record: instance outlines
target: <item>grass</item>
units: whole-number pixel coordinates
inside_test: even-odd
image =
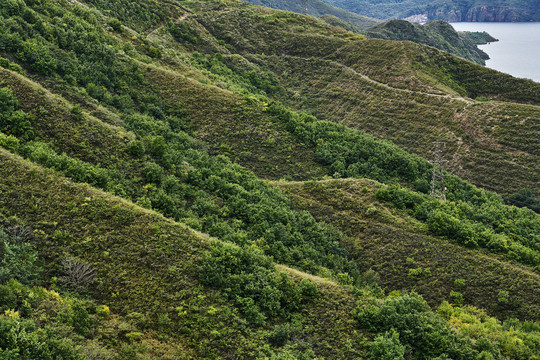
[[[343,244],[350,252],[350,256],[358,262],[362,271],[373,270],[384,287],[389,291],[411,289],[421,294],[432,307],[436,307],[446,299],[450,300],[450,291],[458,291],[462,293],[466,303],[483,308],[491,315],[501,318],[513,317],[537,319],[540,315],[539,299],[540,293],[534,290],[534,284],[538,282],[538,275],[527,268],[509,263],[492,255],[466,249],[445,239],[432,236],[424,225],[402,213],[387,207],[376,200],[374,194],[381,185],[369,180],[330,180],[326,181],[298,183],[284,182],[274,183],[289,193],[299,209],[310,211],[318,220],[330,223],[342,230],[347,236]],[[501,290],[510,292],[511,302],[503,304],[498,301],[498,294]],[[464,287],[456,287],[455,283],[456,279],[464,279],[465,283]]]
[[[0,213],[5,217],[16,217],[20,222],[33,226],[38,240],[37,245],[41,256],[47,260],[47,276],[59,274],[59,260],[70,255],[91,265],[97,272],[97,283],[90,293],[101,303],[108,304],[113,311],[123,316],[141,312],[147,319],[143,325],[143,332],[161,337],[164,344],[180,344],[184,349],[181,357],[213,358],[218,355],[225,357],[248,358],[257,355],[267,341],[267,331],[274,325],[268,324],[262,328],[254,328],[245,322],[218,291],[202,287],[199,281],[198,267],[203,253],[209,248],[211,239],[181,224],[173,222],[156,213],[136,206],[131,203],[81,184],[75,184],[51,171],[39,168],[4,150],[0,150],[0,175],[3,180],[0,186]],[[298,344],[298,348],[310,349],[321,356],[344,359],[365,354],[365,334],[356,328],[350,312],[355,305],[355,299],[348,290],[328,281],[316,280],[321,297],[306,306],[290,320],[293,331],[292,344]],[[315,278],[282,266],[280,270],[289,273],[296,281]],[[340,319],[334,329],[323,326],[326,316]],[[344,340],[357,345],[351,350],[340,345]],[[177,309],[180,304],[183,310],[180,317]]]

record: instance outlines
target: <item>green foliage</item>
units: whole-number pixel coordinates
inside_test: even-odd
[[[9,235],[1,224],[0,227],[0,284],[12,278],[26,284],[36,284],[42,271],[38,257],[37,251],[34,245],[28,242],[27,238],[15,235]]]
[[[481,359],[501,359],[505,358],[518,359],[538,359],[540,339],[539,324],[535,322],[531,322],[507,321],[503,324],[498,320],[485,314],[485,312],[471,306],[459,307],[449,305],[446,301],[436,310],[440,315],[447,319],[460,334],[468,336],[475,341],[475,346],[480,353]],[[509,327],[507,324],[512,323]]]
[[[87,3],[103,11],[112,15],[125,24],[138,30],[146,29],[158,24],[170,17],[178,17],[180,14],[178,7],[173,4],[165,2],[160,2],[158,7],[152,0],[143,0],[135,2],[128,0],[117,0],[114,4],[106,0],[86,0]]]
[[[83,360],[87,358],[79,352],[74,349],[70,341],[65,340],[58,334],[43,333],[36,328],[33,322],[16,319],[7,319],[0,316],[0,357],[4,359],[21,359],[35,360],[50,359]]]
[[[392,203],[396,207],[409,209],[411,213],[420,220],[426,221],[431,231],[435,234],[457,240],[461,244],[472,248],[479,247],[486,248],[493,252],[506,254],[511,258],[528,265],[536,267],[540,264],[538,235],[540,231],[540,219],[531,210],[505,206],[499,197],[464,183],[455,182],[455,177],[449,184],[449,193],[448,198],[458,200],[442,202],[397,186],[393,186],[378,190],[377,198],[383,201]],[[457,189],[453,190],[452,184],[459,185]]]
[[[139,158],[143,156],[145,152],[145,149],[144,145],[142,141],[135,140],[131,142],[129,146],[129,153],[135,157],[139,157]]]
[[[153,183],[157,184],[161,183],[161,182],[163,178],[163,170],[160,166],[155,163],[151,162],[149,162],[145,164],[145,166],[143,172],[145,179],[148,183]]]
[[[271,259],[255,246],[245,247],[239,247],[235,245],[226,243],[214,243],[209,253],[204,257],[200,271],[201,281],[206,285],[220,289],[229,299],[234,300],[241,311],[247,319],[257,325],[262,325],[266,318],[271,318],[289,316],[303,304],[313,299],[318,295],[315,284],[304,280],[297,286],[286,273],[277,272]],[[274,341],[279,342],[285,342],[284,334],[276,334]],[[277,332],[287,331],[283,329]]]
[[[196,33],[183,22],[178,22],[174,23],[170,20],[167,25],[167,28],[171,35],[178,41],[183,42],[187,42],[195,45],[199,43],[199,39]]]
[[[7,88],[0,88],[0,131],[7,135],[12,135],[24,141],[31,140],[34,136],[34,129],[32,123],[34,121],[33,117],[18,109],[19,105],[18,101],[11,90]],[[7,146],[13,146],[13,144],[9,145],[6,143]]]
[[[54,152],[50,147],[45,144],[38,142],[30,142],[20,149],[20,153],[31,160],[49,168],[55,169],[62,172],[67,176],[78,182],[87,183],[97,187],[105,189],[108,184],[112,184],[119,176],[115,171],[104,169],[70,157],[65,154],[59,155]]]
[[[406,350],[404,346],[400,344],[399,337],[399,333],[392,328],[390,331],[376,337],[371,345],[371,359],[392,360],[399,360],[404,359],[404,355]]]
[[[411,182],[427,176],[432,167],[426,162],[407,153],[391,143],[379,140],[363,132],[349,129],[345,126],[326,121],[321,121],[309,115],[293,113],[278,102],[272,102],[269,106],[267,111],[286,126],[289,131],[301,141],[315,149],[317,160],[324,165],[330,165],[329,176],[337,172],[340,177],[364,177],[374,179],[384,183],[400,180],[406,182]]]
[[[366,289],[355,293],[380,293],[375,272],[359,272],[358,254],[349,255],[340,243],[348,240],[335,228],[316,221],[308,211],[298,211],[285,194],[226,157],[209,155],[219,152],[208,139],[218,131],[224,140],[218,146],[235,157],[234,136],[243,135],[261,146],[258,136],[229,133],[229,119],[240,128],[252,123],[272,135],[262,141],[268,150],[293,145],[311,155],[313,148],[331,176],[366,176],[389,183],[397,182],[427,193],[431,165],[388,143],[332,123],[293,113],[275,103],[267,107],[265,96],[296,96],[266,64],[266,55],[240,55],[244,50],[263,48],[279,59],[283,53],[306,57],[336,50],[354,36],[303,16],[259,10],[226,2],[103,1],[89,0],[92,9],[50,0],[11,1],[1,9],[0,52],[10,59],[17,59],[36,80],[78,105],[71,108],[60,100],[44,124],[32,124],[38,141],[32,142],[22,111],[14,116],[21,129],[1,131],[0,144],[36,163],[91,186],[77,186],[59,178],[57,172],[35,169],[24,175],[0,169],[5,179],[0,185],[0,210],[38,221],[49,272],[59,271],[54,259],[68,251],[86,259],[99,270],[98,294],[131,316],[124,322],[106,310],[79,299],[60,300],[54,296],[55,306],[17,296],[29,290],[1,288],[11,319],[18,313],[46,323],[59,316],[50,333],[67,334],[91,358],[108,358],[109,349],[89,347],[90,339],[123,348],[118,358],[138,359],[137,349],[152,348],[146,359],[177,353],[196,358],[237,357],[312,358],[316,356],[331,358],[367,357],[368,349],[363,331],[350,332],[350,309],[355,299],[348,288],[323,280],[309,281],[307,276],[292,270],[277,271],[274,261]],[[396,203],[395,208],[410,209],[426,221],[440,209],[442,219],[432,225],[448,236],[461,225],[467,225],[460,241],[478,244],[476,223],[486,226],[490,249],[497,249],[522,244],[524,251],[535,246],[535,224],[524,212],[512,217],[492,211],[476,211],[493,199],[459,180],[451,177],[449,197],[458,210],[425,203],[424,194],[398,190],[386,198]],[[404,356],[402,343],[412,349],[415,335],[431,345],[431,336],[444,345],[444,327],[424,310],[404,318],[427,318],[406,335],[403,330],[378,337],[372,352]],[[197,232],[90,188],[94,186],[112,192],[221,240],[211,245]],[[15,76],[8,81],[26,110],[56,101],[57,96],[27,96]],[[244,42],[233,32],[220,32],[214,22],[229,16],[239,22],[222,22],[236,30],[248,25],[254,36]],[[430,278],[436,266],[419,264],[410,276],[420,284]],[[390,209],[377,203],[368,213],[370,220],[388,216]],[[224,55],[192,53],[205,50],[207,41],[215,41]],[[7,92],[5,107],[11,116],[21,110]],[[329,330],[321,314],[332,314],[340,331]],[[72,134],[89,138],[71,147],[64,145]],[[490,351],[490,344],[479,340],[478,351]],[[161,350],[154,334],[168,343]],[[200,125],[205,115],[214,127]],[[160,52],[164,44],[171,44],[175,48]],[[274,134],[287,140],[283,146]],[[184,349],[171,348],[179,342]],[[354,225],[363,228],[364,219]],[[258,31],[269,38],[259,39]],[[329,36],[315,33],[318,28]],[[236,48],[240,54],[227,54]],[[167,31],[179,42],[172,42]],[[270,347],[285,347],[274,352]]]
[[[1,147],[13,152],[17,152],[19,147],[20,143],[19,139],[11,135],[5,135],[4,133],[0,132],[0,147]]]
[[[489,58],[487,54],[477,48],[476,44],[464,36],[455,31],[451,25],[442,21],[432,21],[425,24],[419,24],[411,23],[405,20],[390,20],[390,21],[380,24],[368,29],[365,33],[368,38],[376,38],[390,40],[407,41],[411,41],[431,46],[470,60],[481,65],[485,65],[485,60]]]
[[[498,294],[498,302],[502,304],[507,304],[511,301],[510,300],[509,292],[505,290],[500,290]]]
[[[29,4],[33,16],[18,19],[16,23],[12,17],[0,25],[0,49],[16,58],[36,73],[49,76],[57,75],[64,79],[67,84],[88,86],[91,94],[108,103],[124,110],[128,110],[134,106],[133,97],[143,97],[142,93],[135,86],[140,85],[142,80],[141,73],[133,60],[119,54],[120,50],[118,42],[107,36],[98,23],[95,15],[79,6],[63,6],[47,0]]]
[[[366,29],[378,22],[374,19],[352,13],[340,8],[329,5],[328,2],[320,0],[311,0],[307,2],[300,0],[250,0],[248,1],[253,4],[267,6],[275,9],[279,9],[303,14],[306,13],[315,17],[319,17],[326,22],[330,23],[331,25],[344,27],[348,30],[357,32],[361,29]]]
[[[399,340],[406,348],[411,349],[415,357],[419,359],[430,359],[440,356],[445,355],[453,359],[471,359],[478,358],[478,353],[468,339],[458,336],[443,319],[432,313],[426,302],[418,294],[412,293],[399,296],[386,298],[380,306],[374,305],[361,306],[356,309],[356,317],[361,325],[377,332],[385,332],[394,329],[399,335]],[[399,344],[394,342],[395,351],[399,350]]]
[[[502,252],[527,265],[538,266],[540,262],[538,251],[538,235],[540,231],[540,219],[529,211],[504,206],[501,198],[492,193],[477,188],[454,176],[446,175],[447,199],[453,201],[442,202],[434,201],[425,195],[397,186],[381,189],[377,193],[378,199],[392,203],[395,207],[410,209],[418,219],[425,220],[435,234],[455,239],[461,244],[471,247],[483,247],[495,252]],[[283,123],[294,135],[316,149],[318,161],[329,166],[329,173],[341,177],[365,177],[388,183],[397,182],[408,184],[428,178],[431,172],[431,165],[426,161],[410,155],[392,144],[378,140],[368,135],[331,122],[319,121],[307,115],[293,113],[277,103],[272,103],[267,110]]]
[[[540,197],[536,196],[530,189],[523,189],[515,194],[505,197],[505,201],[507,204],[512,205],[519,207],[526,207],[531,209],[537,213],[540,213]]]
[[[75,347],[71,340],[64,338],[57,329],[51,328],[46,331],[41,330],[32,319],[33,314],[37,315],[39,306],[49,304],[51,311],[59,311],[58,318],[62,323],[64,318],[69,320],[68,312],[72,309],[67,302],[67,309],[61,309],[59,304],[60,298],[57,293],[40,288],[30,288],[23,285],[14,280],[10,280],[4,285],[0,285],[0,294],[11,294],[8,298],[1,296],[0,307],[5,315],[0,315],[0,351],[0,355],[8,356],[9,359],[55,359],[59,358],[72,360],[87,359]],[[50,315],[43,315],[43,321]]]
[[[111,18],[108,23],[114,31],[120,33],[123,31],[122,24],[118,19],[114,18]]]
[[[463,295],[461,292],[453,291],[453,289],[450,293],[450,298],[451,298],[453,303],[458,306],[463,304]]]

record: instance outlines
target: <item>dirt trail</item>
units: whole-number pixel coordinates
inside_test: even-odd
[[[364,80],[373,84],[377,86],[380,86],[393,91],[402,92],[433,97],[442,98],[451,100],[460,101],[464,102],[468,104],[473,104],[475,101],[461,97],[455,97],[449,94],[444,95],[428,93],[420,91],[416,91],[408,89],[402,89],[393,87],[385,83],[380,82],[371,78],[366,75],[359,72],[353,68],[333,60],[324,60],[332,64],[343,68],[351,72],[360,77]],[[309,60],[307,59],[304,58],[304,60]]]

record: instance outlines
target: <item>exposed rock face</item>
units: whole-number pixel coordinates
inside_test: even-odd
[[[403,19],[412,23],[420,23],[427,22],[428,20],[428,14],[417,14],[410,16]]]

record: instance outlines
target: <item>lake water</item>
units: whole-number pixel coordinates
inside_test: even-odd
[[[512,75],[516,77],[531,79],[540,83],[540,23],[536,22],[522,23],[483,23],[479,22],[463,23],[452,23],[452,26],[458,31],[485,31],[500,41],[485,45],[478,46],[490,56],[490,60],[486,61],[486,66]]]

